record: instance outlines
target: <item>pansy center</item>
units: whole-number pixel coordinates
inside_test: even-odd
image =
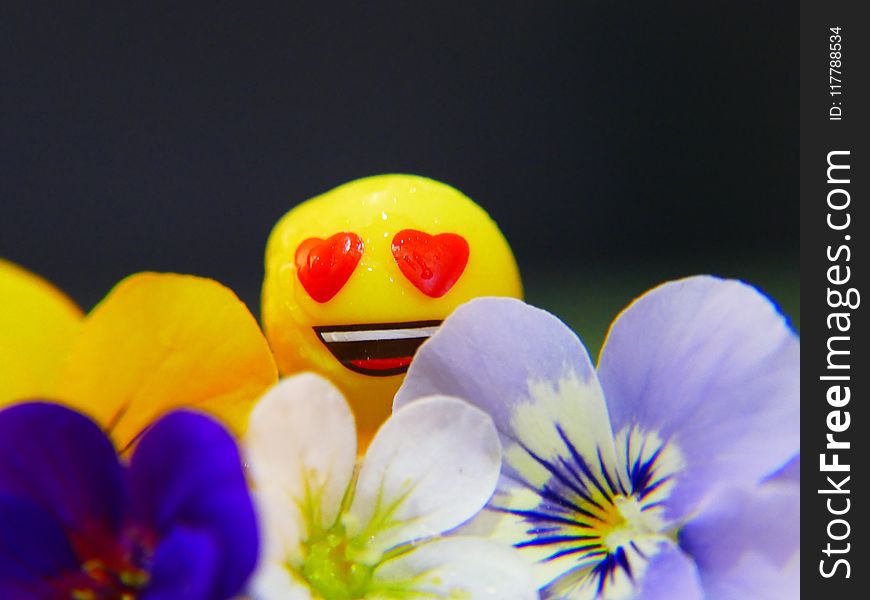
[[[82,559],[80,571],[63,575],[54,583],[54,587],[61,593],[74,600],[96,600],[106,598],[116,598],[122,600],[132,600],[138,597],[149,581],[149,570],[154,544],[153,535],[135,527],[125,529],[117,539],[100,528],[87,528],[77,535],[71,535],[70,539],[76,552]]]
[[[577,446],[561,426],[555,429],[564,448],[546,457],[520,444],[511,456],[523,453],[547,473],[546,481],[540,486],[526,482],[526,490],[533,490],[532,496],[522,493],[504,498],[505,504],[494,501],[493,508],[522,518],[523,529],[516,547],[536,553],[535,560],[543,564],[558,562],[560,571],[566,574],[558,582],[560,594],[572,588],[580,597],[618,598],[632,583],[661,543],[673,535],[673,524],[668,522],[665,513],[665,502],[683,465],[682,456],[674,443],[668,443],[655,433],[628,427],[614,436],[612,449]]]
[[[611,506],[615,515],[610,528],[603,527],[600,534],[605,546],[611,553],[616,552],[618,548],[629,545],[632,541],[647,535],[658,533],[661,527],[661,521],[653,514],[646,513],[642,504],[633,496],[628,497],[620,495],[613,498]]]

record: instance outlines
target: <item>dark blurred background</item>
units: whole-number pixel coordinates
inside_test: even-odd
[[[122,276],[143,269],[194,273],[220,279],[257,310],[264,243],[273,223],[295,203],[359,176],[385,172],[413,172],[451,183],[484,206],[503,228],[521,264],[529,300],[559,313],[596,347],[609,321],[630,298],[664,279],[703,271],[748,279],[773,295],[798,323],[798,6],[791,1],[631,2],[588,1],[465,2],[244,3],[106,3],[94,5],[3,2],[0,15],[0,254],[49,278],[89,309]]]

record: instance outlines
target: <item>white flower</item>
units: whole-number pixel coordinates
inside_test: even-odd
[[[494,424],[484,412],[456,398],[438,395],[420,400],[391,416],[376,435],[356,472],[356,434],[352,413],[339,391],[327,381],[313,374],[303,374],[281,381],[261,399],[252,414],[245,444],[259,502],[264,543],[259,568],[250,593],[257,599],[367,599],[464,598],[530,599],[537,597],[532,574],[512,549],[484,539],[464,536],[438,537],[470,519],[483,508],[496,487],[502,452]]]

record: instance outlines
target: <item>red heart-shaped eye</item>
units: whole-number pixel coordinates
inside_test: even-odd
[[[467,264],[469,256],[469,245],[463,237],[457,234],[445,233],[433,236],[423,232],[406,228],[395,235],[392,242],[392,253],[402,273],[415,287],[428,296],[438,298],[446,294],[461,276]]]
[[[355,233],[342,232],[333,235],[325,240],[318,238],[309,238],[302,242],[297,249],[295,257],[298,278],[309,295],[318,303],[325,303],[335,296],[349,279],[361,258],[364,247],[362,239]]]

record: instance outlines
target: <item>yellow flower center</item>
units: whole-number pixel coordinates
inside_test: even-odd
[[[347,538],[342,526],[339,524],[306,544],[306,555],[302,572],[311,589],[322,597],[332,600],[351,600],[364,596],[372,579],[373,567],[361,563],[356,560],[352,545]]]
[[[635,497],[628,497],[619,495],[611,499],[612,503],[609,507],[608,519],[603,522],[599,535],[604,545],[612,553],[621,547],[629,545],[631,541],[647,535],[658,533],[662,523],[652,515],[644,513],[642,506]]]
[[[537,505],[530,508],[521,494],[507,503],[516,502],[515,507],[494,505],[496,509],[522,518],[526,525],[525,536],[514,545],[519,548],[528,548],[537,554],[536,560],[543,563],[558,561],[567,569],[551,590],[556,595],[579,594],[577,598],[618,597],[632,586],[636,576],[664,541],[672,538],[676,531],[665,515],[665,502],[684,461],[675,445],[666,443],[657,434],[632,428],[619,432],[614,438],[615,454],[596,448],[580,450],[558,425],[557,430],[565,447],[565,453],[544,457],[525,447],[521,449],[550,475],[541,487],[530,486],[539,498]]]

